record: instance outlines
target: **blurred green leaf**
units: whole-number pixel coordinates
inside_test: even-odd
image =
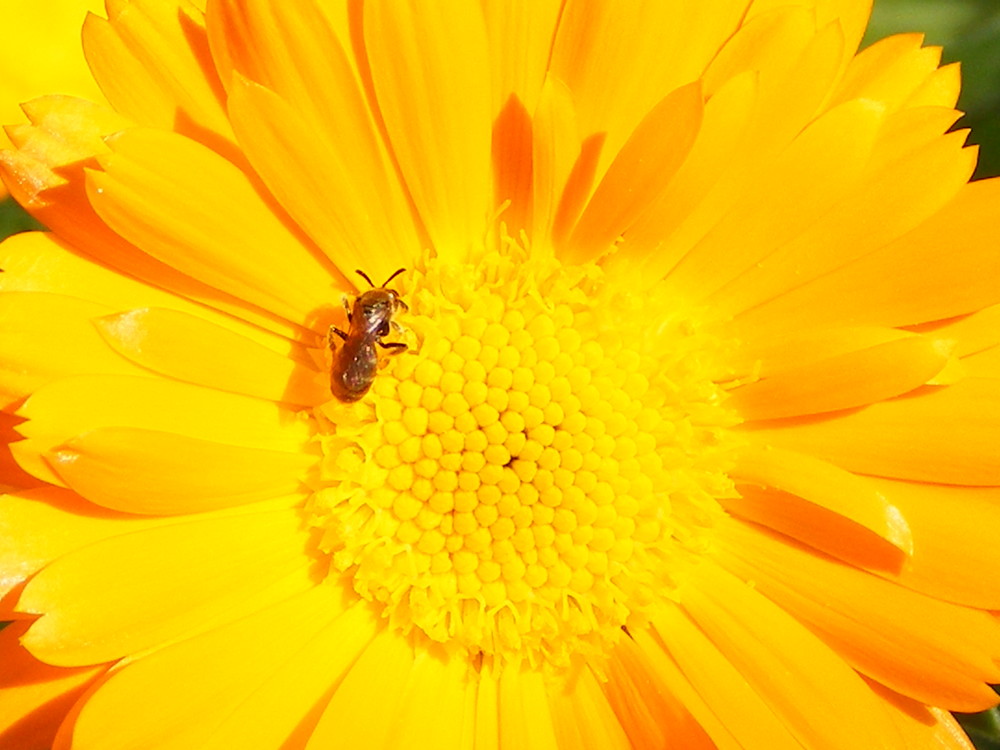
[[[19,232],[40,229],[41,225],[33,219],[11,198],[0,201],[0,239]]]

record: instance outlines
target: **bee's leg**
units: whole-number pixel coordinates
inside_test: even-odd
[[[329,329],[327,338],[329,347],[332,349],[335,343],[334,334],[335,334],[345,341],[347,340],[348,336],[345,332],[338,328],[331,325]]]
[[[388,349],[395,350],[391,353],[399,353],[403,350],[407,348],[407,344],[400,342],[384,342],[380,340],[377,340],[378,345],[384,349]]]
[[[352,321],[352,317],[351,304],[348,295],[342,295],[341,300],[345,310],[348,323],[350,324]]]

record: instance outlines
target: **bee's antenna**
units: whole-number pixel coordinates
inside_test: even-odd
[[[402,273],[407,269],[401,268],[397,270],[383,283],[382,288],[385,288],[388,284],[393,279],[397,276]]]
[[[367,274],[360,270],[356,268],[356,273],[366,280],[370,286],[374,288],[375,286]]]

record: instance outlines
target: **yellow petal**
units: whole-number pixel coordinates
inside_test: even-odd
[[[373,278],[384,279],[400,267],[410,264],[421,249],[411,222],[405,213],[402,195],[395,178],[389,179],[382,164],[345,139],[342,133],[333,133],[329,140],[274,92],[237,75],[230,89],[229,108],[234,128],[249,159],[282,205],[346,276],[361,267]],[[350,123],[342,123],[341,127],[349,131]]]
[[[1000,671],[995,662],[1000,641],[1000,625],[990,614],[949,604],[906,589],[773,535],[762,529],[735,522],[727,525],[720,539],[720,562],[740,577],[753,582],[758,591],[775,601],[783,610],[815,632],[853,666],[887,686],[928,704],[961,711],[978,711],[996,704],[996,697],[986,683],[1000,680]],[[840,705],[840,699],[830,698],[823,705]],[[757,622],[757,618],[745,617],[744,622]],[[813,674],[824,672],[813,664]]]
[[[909,99],[937,68],[942,50],[937,47],[921,47],[924,35],[914,33],[894,35],[877,41],[853,58],[836,95],[836,102],[857,98],[868,98],[886,102],[898,107]]]
[[[877,476],[971,486],[1000,485],[1000,446],[995,439],[996,425],[1000,419],[1000,392],[994,379],[971,378],[950,386],[928,389],[922,392],[824,418],[815,418],[763,424],[752,428],[754,441],[762,445],[772,445],[819,457],[850,471]]]
[[[767,257],[775,250],[809,227],[855,186],[873,145],[885,111],[874,103],[858,101],[846,104],[823,115],[802,132],[765,172],[759,173],[751,191],[741,196],[728,214],[691,248],[669,275],[669,285],[685,298],[699,301]],[[733,253],[733,247],[741,247],[741,252]]]
[[[364,38],[380,113],[407,187],[440,257],[463,260],[471,249],[481,247],[488,217],[492,213],[490,159],[491,114],[490,73],[485,25],[478,4],[455,0],[432,6],[412,0],[377,0],[364,5]]]
[[[6,625],[0,633],[0,661],[4,666],[0,676],[0,746],[14,750],[39,750],[52,747],[55,734],[64,717],[84,692],[105,671],[100,667],[69,669],[50,666],[34,659],[18,642],[30,623],[26,620]]]
[[[1000,179],[975,181],[964,186],[948,204],[917,228],[879,249],[739,315],[737,322],[743,331],[775,336],[783,331],[837,325],[912,325],[973,312],[1000,301],[1000,286],[994,282],[1000,273],[1000,258],[991,245],[995,230],[996,207],[1000,198]]]
[[[98,319],[93,322],[106,342],[118,353],[141,366],[179,380],[234,393],[294,404],[318,404],[328,397],[324,378],[308,359],[302,347],[286,342],[287,355],[283,355],[240,333],[233,332],[203,318],[174,310],[147,307]]]
[[[0,535],[6,541],[0,549],[0,597],[4,596],[12,589],[53,560],[76,549],[106,538],[164,524],[164,519],[144,518],[122,514],[93,505],[70,491],[53,487],[41,487],[0,496]]]
[[[178,514],[195,513],[241,505],[298,491],[307,468],[315,462],[314,457],[301,453],[235,446],[177,434],[133,427],[100,427],[71,439],[49,453],[48,458],[54,470],[67,485],[91,501],[106,507],[134,513],[159,514]]]
[[[18,430],[27,440],[16,445],[18,461],[36,476],[60,485],[63,481],[46,473],[46,460],[59,445],[76,436],[104,426],[130,427],[171,432],[184,436],[251,448],[291,452],[303,451],[310,435],[307,422],[273,403],[167,380],[144,377],[84,376],[63,378],[34,392],[18,411],[18,415],[28,420]]]
[[[271,750],[280,746],[337,680],[374,632],[377,625],[365,606],[356,606],[345,612],[342,594],[335,586],[319,585],[240,620],[159,650],[116,671],[86,702],[73,728],[74,742],[112,750],[155,746],[159,750],[213,747]],[[302,683],[291,683],[287,676],[292,665],[300,666]],[[259,704],[261,692],[271,695],[276,701],[262,710]],[[275,683],[281,682],[286,690],[284,695],[275,694]],[[238,713],[245,724],[234,725],[232,713]],[[256,714],[249,712],[248,702],[257,707]],[[317,661],[304,663],[306,654]],[[160,696],[154,701],[148,700],[151,693]]]
[[[462,725],[469,664],[464,658],[448,658],[441,652],[421,648],[415,651],[405,638],[394,632],[384,632],[377,636],[359,657],[337,688],[308,741],[305,748],[312,750],[337,746],[388,750],[408,745],[417,748],[457,748],[463,729]]]
[[[190,520],[109,538],[62,556],[31,579],[18,602],[19,611],[41,615],[21,641],[38,658],[55,665],[74,666],[100,663],[152,648],[159,647],[233,621],[314,586],[308,532],[304,531],[298,510],[281,510]]]
[[[612,750],[632,750],[633,746],[630,742],[601,689],[600,684],[592,671],[583,669],[570,688],[560,691],[552,691],[548,696],[560,748],[576,748],[597,747]]]
[[[909,392],[931,381],[948,364],[951,354],[951,343],[924,336],[910,336],[812,363],[776,372],[762,379],[737,388],[730,392],[729,405],[747,420],[761,420],[823,413],[875,403]]]
[[[837,655],[794,618],[746,584],[711,563],[696,567],[690,587],[684,593],[683,607],[712,643],[733,665],[804,746],[848,749],[857,747],[894,749],[898,747],[896,734],[880,702],[874,698],[858,675]],[[819,704],[827,708],[819,713],[812,709]]]
[[[297,238],[262,199],[249,178],[229,162],[198,143],[169,132],[133,128],[107,140],[114,153],[101,159],[104,171],[88,173],[88,196],[96,211],[115,231],[167,264],[213,286],[300,324],[314,317],[320,309],[331,306],[331,269]]]
[[[223,93],[210,56],[202,11],[186,0],[158,2],[151,0],[132,0],[109,9],[109,20],[91,14],[84,25],[83,40],[87,61],[102,91],[115,109],[139,124],[181,132],[223,152],[231,151],[234,140],[222,104]]]
[[[169,288],[178,289],[176,294],[135,279],[133,275],[144,276],[141,268],[130,266],[121,273],[88,258],[57,240],[53,234],[40,232],[27,232],[12,236],[0,244],[0,267],[5,271],[0,277],[0,290],[9,291],[50,292],[100,303],[120,311],[146,307],[167,308],[204,320],[206,325],[219,327],[284,356],[290,354],[299,360],[304,356],[287,338],[192,300],[209,296],[210,302],[222,309],[230,309],[230,304],[220,298],[222,294],[204,287],[198,289],[193,279],[187,279],[145,255],[141,257],[159,266],[155,269],[146,266],[147,274]],[[250,320],[275,329],[274,320],[259,316]],[[120,241],[104,249],[111,253],[120,253],[126,243]],[[98,222],[107,236],[112,234],[103,223]],[[239,303],[238,311],[246,312],[246,304]],[[101,319],[96,319],[94,324],[101,327]],[[131,247],[132,251],[139,255],[138,248]],[[180,282],[180,288],[174,287],[173,282]],[[283,333],[291,330],[286,323]]]
[[[544,676],[538,671],[513,665],[499,673],[497,694],[498,706],[498,725],[500,729],[499,750],[556,750],[560,747],[547,699],[548,691]]]
[[[545,81],[532,122],[532,223],[532,245],[536,252],[543,253],[549,249],[549,236],[561,208],[560,199],[571,173],[581,147],[571,93],[566,86],[550,75]]]
[[[657,607],[653,628],[636,628],[632,635],[641,652],[641,658],[648,663],[650,677],[665,691],[675,694],[720,747],[753,750],[801,750],[801,746],[789,727],[741,672],[692,620],[679,608],[671,604]]]
[[[772,448],[762,449],[751,448],[742,451],[731,475],[740,482],[755,483],[790,493],[863,527],[908,555],[913,552],[913,539],[904,514],[888,500],[867,480],[812,457]],[[825,516],[815,524],[821,530],[831,519]],[[738,511],[741,505],[739,499],[726,503]],[[780,518],[783,509],[776,507],[772,510]]]
[[[504,0],[500,2],[481,2],[489,43],[491,64],[494,117],[515,100],[528,112],[534,112],[544,82],[553,39],[561,11],[561,0]]]
[[[848,264],[900,239],[960,194],[974,168],[975,152],[964,147],[964,134],[954,133],[918,143],[915,148],[894,159],[895,150],[910,141],[898,138],[891,147],[882,144],[895,133],[896,127],[884,127],[862,179],[823,215],[817,217],[803,232],[719,291],[712,299],[724,309],[736,313],[752,307]]]
[[[121,374],[142,375],[142,370],[116,354],[103,342],[91,322],[94,318],[109,314],[112,310],[96,303],[56,294],[24,292],[11,292],[0,295],[0,350],[8,354],[0,361],[0,403],[7,405],[23,398],[44,385],[66,376],[83,373]]]

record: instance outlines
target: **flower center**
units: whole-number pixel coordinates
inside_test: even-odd
[[[391,626],[476,652],[565,666],[573,656],[603,654],[653,601],[672,594],[685,568],[706,546],[719,510],[716,498],[733,492],[726,472],[733,415],[721,406],[722,393],[708,370],[718,344],[694,322],[654,295],[637,295],[608,283],[596,266],[572,268],[496,254],[475,267],[428,263],[424,271],[410,271],[398,289],[411,310],[398,316],[411,346],[401,354],[387,357],[365,402],[351,407],[332,401],[323,408],[324,484],[310,505],[313,523],[324,530],[321,546],[360,596],[382,604]]]

